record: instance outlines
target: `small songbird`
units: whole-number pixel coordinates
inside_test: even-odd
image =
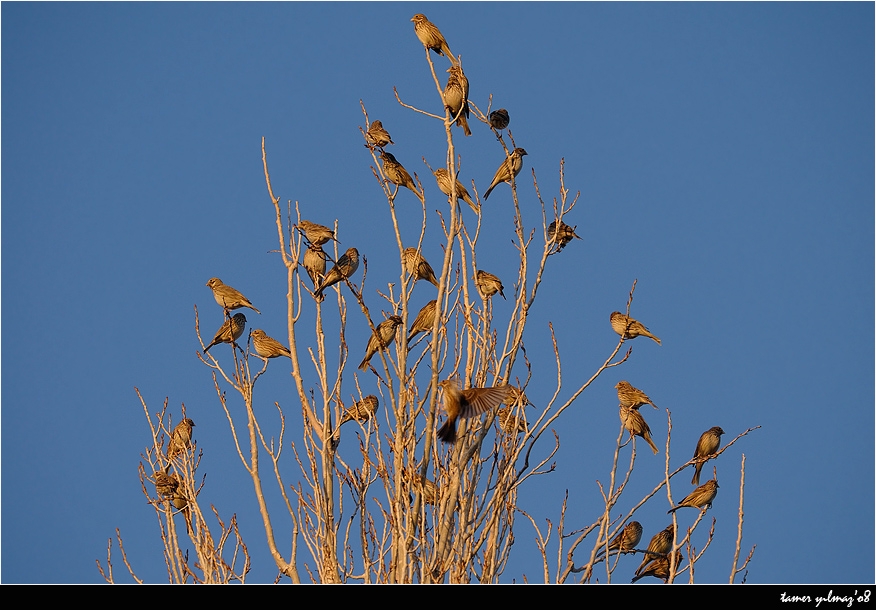
[[[437,300],[432,300],[421,309],[416,316],[409,330],[407,341],[408,346],[419,333],[427,333],[431,332],[436,314],[437,304]]]
[[[309,241],[312,246],[320,246],[332,240],[336,240],[334,231],[325,226],[305,220],[301,220],[296,226],[303,231],[305,238]]]
[[[212,289],[214,297],[217,303],[225,309],[226,311],[246,307],[260,313],[243,294],[231,287],[224,284],[221,279],[214,277],[205,284]]]
[[[475,281],[476,287],[483,298],[486,299],[492,296],[498,292],[503,299],[505,299],[502,283],[498,277],[488,272],[479,269],[476,274]]]
[[[723,429],[717,426],[711,428],[702,434],[697,444],[693,459],[702,458],[714,454],[720,446],[721,437],[724,433]],[[701,470],[706,460],[703,460],[695,465],[695,472],[691,482],[694,486],[699,484]]]
[[[625,339],[632,339],[642,335],[650,338],[660,345],[662,344],[660,339],[649,332],[645,326],[636,320],[619,312],[615,311],[610,316],[611,325],[614,331]]]
[[[204,350],[205,355],[214,345],[221,343],[233,343],[242,336],[245,328],[246,319],[243,313],[236,313],[230,320],[226,320],[215,335],[213,340]]]
[[[160,471],[156,471],[153,476],[157,494],[162,497],[172,498],[179,484],[178,480],[174,474],[169,475]]]
[[[637,577],[643,572],[648,562],[653,561],[655,557],[668,553],[671,549],[675,532],[675,526],[671,523],[668,527],[654,535],[649,543],[647,550],[641,564],[635,573]]]
[[[620,406],[636,409],[646,404],[649,404],[656,409],[657,407],[649,397],[645,393],[631,385],[628,381],[623,380],[618,382],[615,386]]]
[[[196,425],[190,418],[185,418],[175,427],[168,442],[167,457],[170,460],[176,455],[185,451],[191,446],[192,428]]]
[[[353,403],[353,405],[343,413],[339,422],[338,428],[348,421],[355,420],[361,422],[366,422],[375,415],[379,408],[379,403],[378,398],[374,395],[368,395],[361,400]]]
[[[631,580],[631,584],[647,576],[651,576],[662,579],[664,583],[668,582],[670,571],[670,558],[668,555],[654,559],[638,574]],[[675,566],[677,571],[683,559],[682,551],[678,550],[674,552],[675,558]]]
[[[323,291],[327,288],[342,281],[347,278],[353,275],[358,268],[359,264],[359,254],[357,248],[349,248],[339,259],[325,277],[323,281],[314,293],[315,298],[321,300]]]
[[[437,185],[443,194],[450,196],[452,192],[452,184],[450,180],[448,170],[444,168],[439,168],[433,172],[436,178]],[[479,207],[472,199],[469,193],[463,184],[458,179],[455,181],[457,198],[462,198],[477,214]]]
[[[520,415],[514,415],[511,407],[506,406],[497,411],[497,421],[500,429],[509,434],[518,434],[526,431],[527,427],[527,422],[522,412]],[[508,387],[511,389],[517,389],[512,386]]]
[[[413,466],[406,468],[403,472],[404,478],[409,487],[420,492],[422,498],[422,502],[427,505],[436,505],[438,496],[438,486],[432,481],[426,478],[421,479],[419,474]]]
[[[623,530],[619,533],[609,542],[608,547],[609,553],[616,550],[621,552],[633,550],[641,539],[643,528],[641,524],[637,521],[631,521],[625,526]],[[597,558],[606,553],[604,547],[597,552]]]
[[[262,329],[255,329],[250,332],[253,345],[259,357],[266,359],[275,358],[281,356],[285,356],[291,359],[291,351],[278,341],[268,336]]]
[[[649,427],[640,413],[638,409],[620,406],[620,419],[625,429],[629,432],[631,437],[636,436],[642,437],[650,446],[654,454],[658,454],[659,450],[652,440]]]
[[[511,184],[512,178],[517,176],[521,171],[523,164],[522,156],[529,154],[522,148],[515,148],[512,152],[509,157],[504,160],[497,170],[493,179],[489,187],[484,194],[485,201],[494,188],[499,184],[505,182]]]
[[[502,130],[508,127],[510,120],[509,114],[507,110],[502,108],[490,113],[489,118],[489,122],[492,127],[497,130]]]
[[[559,251],[563,250],[566,245],[572,241],[572,239],[583,239],[575,233],[576,226],[572,227],[560,221],[558,229],[556,220],[548,226],[548,239],[556,242],[559,246]]]
[[[391,153],[385,152],[381,152],[381,158],[383,162],[383,172],[387,179],[398,187],[403,186],[407,188],[413,192],[421,202],[425,202],[423,194],[418,190],[416,185],[408,172],[397,160]]]
[[[450,67],[447,71],[450,75],[446,84],[444,92],[444,100],[445,106],[449,111],[451,117],[456,117],[456,125],[462,127],[466,136],[470,136],[471,132],[467,120],[470,114],[470,110],[468,101],[469,89],[469,83],[467,78],[464,74],[461,66],[455,65]]]
[[[447,379],[438,384],[444,391],[443,405],[448,419],[437,432],[438,438],[444,442],[453,443],[456,439],[456,423],[458,418],[468,418],[478,416],[489,410],[499,406],[506,399],[509,386],[505,385],[483,388],[472,388],[460,390],[455,379]]]
[[[689,494],[676,506],[668,511],[668,514],[684,507],[703,508],[707,509],[711,507],[713,501],[716,496],[719,486],[716,480],[712,479],[701,485],[694,490]]]
[[[524,391],[514,386],[509,386],[508,394],[504,403],[509,406],[526,406],[534,404],[528,399]]]
[[[415,33],[426,49],[430,49],[442,56],[447,56],[454,65],[458,62],[453,55],[445,39],[437,27],[422,14],[415,14],[411,20],[414,24]]]
[[[416,248],[410,247],[403,252],[404,268],[409,274],[413,275],[416,281],[424,278],[438,288],[438,281],[432,268],[423,256],[418,252]]]
[[[325,275],[327,255],[323,250],[321,246],[315,246],[311,245],[304,251],[302,266],[304,267],[312,281],[315,289],[319,283]]]
[[[378,350],[386,349],[394,340],[397,332],[398,327],[402,324],[402,318],[397,315],[393,315],[379,324],[372,335],[369,339],[367,344],[365,356],[358,368],[364,371],[368,369],[370,360]]]
[[[366,138],[369,146],[382,148],[388,144],[394,144],[387,130],[382,125],[381,121],[375,119],[370,125],[366,133]]]

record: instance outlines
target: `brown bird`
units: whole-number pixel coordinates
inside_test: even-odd
[[[394,314],[378,325],[369,340],[367,344],[365,357],[358,368],[364,371],[368,369],[369,363],[374,354],[379,350],[385,349],[394,341],[398,328],[402,323],[402,318]]]
[[[226,311],[246,307],[260,313],[243,294],[231,287],[226,285],[218,278],[214,277],[205,284],[212,289],[214,297],[217,303],[225,309]]]
[[[159,471],[154,473],[153,477],[155,482],[156,491],[159,496],[164,497],[172,498],[179,484],[175,474],[169,474]]]
[[[447,415],[447,420],[437,432],[438,438],[444,442],[453,443],[456,438],[456,422],[458,418],[468,418],[477,416],[500,405],[506,399],[509,386],[505,385],[483,388],[472,388],[460,390],[455,379],[449,379],[438,383],[444,392],[443,404]]]
[[[702,458],[709,456],[715,453],[720,445],[721,437],[724,433],[723,429],[717,426],[711,428],[702,434],[697,444],[693,459]],[[694,486],[699,484],[701,470],[706,460],[704,460],[695,464],[695,472],[691,482]]]
[[[616,550],[623,552],[633,550],[641,539],[643,528],[641,524],[637,521],[631,521],[626,525],[624,529],[611,540],[608,545],[608,549],[609,553]],[[597,558],[606,553],[604,547],[599,550],[596,556]]]
[[[548,226],[548,239],[556,242],[559,246],[559,251],[563,250],[564,247],[574,239],[583,239],[575,233],[576,226],[572,227],[560,221],[558,229],[556,220]]]
[[[415,280],[425,279],[438,288],[438,281],[432,268],[423,256],[418,252],[416,248],[410,247],[405,250],[403,254],[404,266],[405,270],[410,274],[414,276]]]
[[[315,298],[321,301],[323,290],[348,278],[358,269],[359,263],[359,254],[357,248],[349,248],[339,259],[325,277],[323,281],[314,293]]]
[[[382,148],[388,144],[394,144],[387,130],[382,125],[381,121],[375,119],[370,125],[366,133],[367,146],[378,147]]]
[[[422,502],[427,505],[436,505],[438,496],[438,486],[432,481],[426,478],[421,479],[419,474],[414,467],[409,467],[403,471],[405,480],[411,488],[420,492],[422,498]]]
[[[499,184],[505,182],[511,184],[512,178],[517,176],[521,171],[523,164],[522,156],[529,154],[522,148],[515,148],[512,152],[509,157],[504,160],[497,170],[493,179],[489,187],[484,194],[485,201],[494,188]]]
[[[433,172],[436,178],[437,184],[442,193],[451,197],[452,191],[452,184],[450,180],[448,170],[444,168],[439,168]],[[462,198],[477,214],[479,207],[472,199],[464,185],[457,179],[455,182],[457,199]]]
[[[505,296],[503,292],[503,286],[499,278],[492,274],[482,270],[478,270],[476,274],[475,281],[476,287],[483,298],[486,299],[492,296],[498,292],[505,300]]]
[[[305,220],[301,220],[296,226],[303,231],[305,238],[309,241],[312,246],[320,246],[332,240],[336,240],[334,231],[325,226]]]
[[[656,409],[657,407],[647,395],[624,380],[616,383],[617,394],[620,406],[635,409],[647,404],[649,404]]]
[[[291,359],[291,351],[278,341],[268,336],[262,329],[253,329],[250,334],[254,348],[259,357],[266,359],[275,358],[281,356],[285,356]]]
[[[444,101],[446,109],[449,110],[451,117],[456,117],[456,125],[462,127],[466,136],[470,136],[471,132],[467,120],[470,114],[470,110],[468,101],[469,89],[469,83],[460,66],[454,65],[446,71],[450,74],[444,92]]]
[[[528,399],[524,391],[514,386],[509,386],[509,389],[505,404],[509,406],[525,406],[534,404]]]
[[[246,319],[243,313],[236,313],[230,320],[226,320],[215,335],[213,340],[204,350],[205,355],[214,345],[221,343],[233,343],[242,336],[245,328]]]
[[[664,583],[668,582],[670,571],[670,558],[668,555],[663,557],[659,557],[653,560],[642,570],[641,574],[637,574],[630,583],[634,583],[647,576],[653,576],[662,579]],[[678,550],[675,553],[675,565],[677,571],[683,559],[682,552]]]
[[[458,62],[453,55],[445,39],[437,27],[422,14],[415,14],[411,20],[414,24],[414,29],[417,36],[426,49],[430,49],[442,56],[447,56],[454,65]]]
[[[437,307],[437,300],[432,300],[423,307],[418,313],[410,327],[406,344],[410,345],[411,341],[420,333],[427,333],[431,332],[433,325]]]
[[[302,264],[312,281],[314,287],[317,287],[322,279],[325,275],[327,255],[323,250],[321,246],[315,246],[311,245],[305,251]]]
[[[638,409],[620,406],[620,418],[624,427],[630,434],[630,436],[640,436],[649,444],[654,454],[658,454],[659,450],[651,439],[650,429]]]
[[[615,311],[610,316],[611,325],[614,331],[625,339],[632,339],[641,336],[649,337],[660,345],[662,344],[660,339],[649,332],[645,326],[636,320],[619,312]]]
[[[671,549],[675,532],[675,526],[671,523],[668,527],[654,535],[649,543],[645,556],[641,564],[635,573],[637,577],[643,572],[649,561],[653,561],[655,557],[668,553]]]
[[[712,479],[701,485],[689,494],[675,507],[666,512],[671,513],[683,507],[704,508],[711,508],[712,503],[717,493],[719,486],[716,480]]]
[[[519,433],[526,432],[527,428],[527,422],[522,412],[520,415],[514,415],[510,406],[506,406],[497,411],[497,421],[500,429],[506,433],[514,435]],[[516,389],[511,386],[508,389]]]
[[[196,425],[190,418],[185,418],[175,427],[168,442],[167,455],[168,461],[176,455],[185,451],[191,446],[192,428]]]
[[[489,120],[491,127],[497,130],[502,130],[508,127],[510,119],[507,109],[502,108],[490,113]]]
[[[361,422],[366,422],[375,415],[379,408],[379,403],[378,398],[374,395],[368,395],[361,400],[356,402],[348,409],[347,408],[339,421],[338,428],[348,421],[355,420]]]
[[[423,194],[418,190],[416,185],[408,172],[396,159],[391,153],[385,152],[381,152],[381,158],[383,162],[383,172],[387,179],[398,187],[403,186],[411,190],[421,202],[425,202]],[[396,193],[399,191],[397,187]]]

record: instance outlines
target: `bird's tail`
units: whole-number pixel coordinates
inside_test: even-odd
[[[456,431],[455,420],[449,420],[438,430],[437,435],[440,440],[444,442],[451,443],[455,442],[456,438]]]

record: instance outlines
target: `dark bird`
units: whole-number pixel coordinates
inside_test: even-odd
[[[627,381],[623,380],[617,383],[615,387],[617,392],[619,403],[621,407],[634,408],[638,408],[646,404],[649,404],[656,409],[657,407],[645,393],[631,385]]]
[[[416,248],[410,247],[403,252],[404,268],[409,274],[413,275],[416,281],[424,278],[438,288],[438,281],[432,268],[423,256],[418,252]]]
[[[641,564],[635,573],[637,576],[641,575],[649,561],[651,561],[657,556],[663,555],[669,552],[672,546],[675,529],[675,525],[671,524],[668,527],[654,535],[649,543],[645,556]]]
[[[246,307],[260,313],[243,294],[231,287],[226,285],[218,278],[214,277],[205,284],[212,289],[214,297],[217,303],[225,309],[226,311]]]
[[[711,428],[702,434],[697,444],[693,458],[694,459],[707,457],[715,453],[720,445],[721,437],[724,433],[723,429],[717,426]],[[695,485],[699,485],[700,475],[702,467],[707,460],[703,460],[695,465],[695,472],[692,479],[691,484]]]
[[[214,345],[221,343],[233,343],[242,336],[245,328],[246,319],[243,313],[236,313],[230,320],[226,320],[215,335],[213,340],[204,350],[205,355]]]
[[[493,179],[489,187],[484,194],[485,201],[491,192],[499,184],[505,182],[511,184],[512,178],[517,176],[521,171],[523,164],[522,156],[529,154],[522,148],[515,148],[508,158],[504,160],[497,170]]]
[[[642,525],[637,521],[631,521],[626,525],[624,529],[611,540],[608,545],[608,551],[629,551],[634,549],[641,539],[643,531]],[[596,556],[597,558],[606,553],[604,547],[599,550]]]
[[[437,307],[437,300],[432,300],[421,309],[416,316],[409,330],[407,344],[409,345],[418,334],[423,332],[427,333],[431,332],[433,325]]]
[[[469,89],[469,83],[460,66],[454,65],[446,71],[450,74],[444,92],[444,99],[445,107],[449,110],[451,117],[456,117],[456,125],[462,127],[466,136],[470,136],[471,132],[467,120],[470,114],[470,110],[468,101]]]
[[[411,20],[414,24],[414,29],[417,36],[426,49],[430,49],[442,56],[447,56],[454,65],[458,62],[453,55],[445,39],[437,27],[422,14],[415,14]]]
[[[403,186],[412,191],[420,201],[424,203],[424,195],[418,190],[416,185],[408,172],[396,159],[392,154],[385,151],[381,153],[381,158],[383,162],[383,172],[387,179],[398,187]]]
[[[175,427],[168,442],[167,455],[168,461],[176,455],[185,451],[191,446],[192,434],[195,423],[190,418],[185,418]]]
[[[332,240],[336,240],[334,231],[325,226],[305,220],[301,220],[296,226],[304,233],[305,238],[309,241],[312,246],[320,246]]]
[[[572,239],[583,239],[575,233],[576,226],[572,227],[562,222],[559,222],[559,228],[556,220],[548,226],[548,239],[556,242],[559,246],[559,251],[563,250],[566,245],[572,241]]]
[[[660,345],[662,340],[650,333],[648,329],[638,321],[619,312],[615,311],[610,316],[611,325],[614,331],[625,339],[632,339],[641,336],[649,337]]]
[[[159,471],[154,473],[153,477],[155,482],[156,491],[159,496],[163,497],[172,498],[179,485],[179,482],[174,474],[169,475],[163,472]]]
[[[662,579],[664,583],[668,582],[670,571],[670,556],[665,556],[654,559],[642,570],[641,574],[636,575],[631,581],[632,584],[647,576],[651,576]],[[683,559],[682,552],[677,550],[675,553],[675,566],[677,571]]]
[[[444,168],[439,168],[433,172],[436,178],[437,184],[442,193],[449,197],[452,193],[452,184],[450,180],[448,170]],[[479,207],[472,199],[464,185],[457,179],[455,182],[457,199],[462,198],[477,214]]]
[[[402,317],[394,315],[380,323],[375,329],[367,344],[365,357],[358,368],[364,371],[368,369],[369,363],[374,354],[379,350],[385,349],[394,341],[398,328],[402,323]]]
[[[483,298],[489,298],[498,292],[505,300],[505,296],[503,292],[503,285],[498,277],[488,272],[479,269],[476,274],[475,281],[476,287]]]
[[[348,278],[358,269],[359,263],[359,254],[357,248],[349,248],[338,260],[337,262],[328,273],[322,283],[317,289],[314,294],[315,298],[321,299],[323,291],[327,288]]]
[[[666,512],[671,513],[683,507],[703,508],[707,509],[711,507],[713,501],[716,496],[719,486],[716,480],[712,479],[701,485],[694,490],[689,494],[675,507]]]
[[[453,443],[456,438],[456,423],[458,418],[468,418],[477,416],[500,405],[506,399],[509,386],[505,385],[485,388],[472,388],[460,390],[455,379],[447,379],[438,384],[444,391],[443,405],[448,419],[437,432],[438,438],[444,442]]]
[[[318,286],[320,282],[325,275],[327,255],[323,250],[321,246],[316,246],[310,245],[304,252],[302,265],[305,269],[312,281],[314,288]]]
[[[502,108],[490,113],[489,118],[490,125],[497,130],[502,130],[508,127],[510,119],[507,109]]]
[[[250,334],[254,348],[259,357],[266,359],[285,356],[291,359],[291,351],[278,341],[268,336],[262,329],[253,329]]]
[[[375,415],[379,408],[379,403],[378,398],[374,395],[368,395],[361,400],[356,402],[348,409],[346,409],[339,422],[338,428],[348,421],[355,420],[361,422],[367,421]]]
[[[619,415],[625,429],[629,432],[631,437],[636,436],[642,437],[650,446],[654,454],[658,454],[659,450],[652,440],[649,427],[640,413],[638,409],[621,406]]]
[[[381,121],[375,119],[370,125],[366,133],[366,139],[369,146],[382,148],[388,144],[394,144],[387,130],[382,125]]]

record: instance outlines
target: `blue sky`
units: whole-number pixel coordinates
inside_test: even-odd
[[[663,347],[637,339],[630,361],[600,378],[561,419],[558,470],[525,486],[517,503],[541,521],[556,520],[565,489],[569,490],[568,530],[588,526],[600,512],[597,480],[606,481],[618,425],[614,383],[626,378],[673,413],[673,463],[687,461],[701,432],[719,424],[728,440],[749,427],[761,426],[717,460],[722,487],[710,515],[719,520],[716,542],[697,568],[697,582],[726,582],[730,571],[741,455],[746,454],[745,549],[758,545],[747,576],[752,583],[848,583],[874,580],[874,139],[873,3],[457,3],[2,3],[2,350],[2,582],[101,582],[93,560],[105,557],[107,539],[120,527],[137,574],[154,583],[166,578],[155,520],[137,482],[138,457],[150,438],[135,385],[155,412],[167,396],[176,413],[184,402],[205,455],[206,499],[226,515],[236,513],[256,561],[249,580],[269,583],[275,576],[251,493],[206,368],[197,360],[193,305],[198,306],[207,335],[219,324],[206,280],[215,275],[243,291],[264,314],[246,317],[274,337],[284,337],[285,279],[261,166],[260,139],[265,136],[274,191],[326,225],[338,218],[343,246],[354,245],[368,258],[372,308],[381,309],[375,290],[399,276],[387,209],[362,144],[360,102],[391,131],[395,155],[425,183],[430,220],[423,253],[436,260],[442,252],[434,209],[443,201],[420,158],[437,168],[444,158],[442,124],[402,108],[392,96],[438,113],[437,96],[409,18],[421,11],[437,24],[464,65],[474,103],[508,108],[515,140],[528,151],[520,185],[524,221],[534,228],[541,214],[529,176],[534,167],[545,199],[557,196],[559,159],[565,159],[566,186],[582,196],[568,220],[582,237],[551,261],[527,331],[527,351],[536,365],[527,395],[542,406],[554,392],[548,321],[558,328],[566,399],[616,345],[607,319],[639,279],[632,313],[663,339]],[[500,185],[484,208],[491,229],[478,259],[499,277],[512,273],[510,189]],[[485,191],[503,153],[485,126],[475,123],[472,138],[456,137],[464,183]],[[518,519],[514,555],[502,581],[539,580],[541,569],[529,524]],[[647,492],[662,475],[663,461],[641,450],[630,497]],[[284,363],[273,363],[263,381],[263,405],[294,395]],[[665,499],[639,514],[647,537],[667,525]],[[397,201],[403,222],[417,223],[421,208],[411,193]],[[665,412],[644,411],[661,449],[666,437]],[[350,329],[354,366],[368,336],[364,326]],[[511,312],[503,301],[494,305],[494,316]]]

